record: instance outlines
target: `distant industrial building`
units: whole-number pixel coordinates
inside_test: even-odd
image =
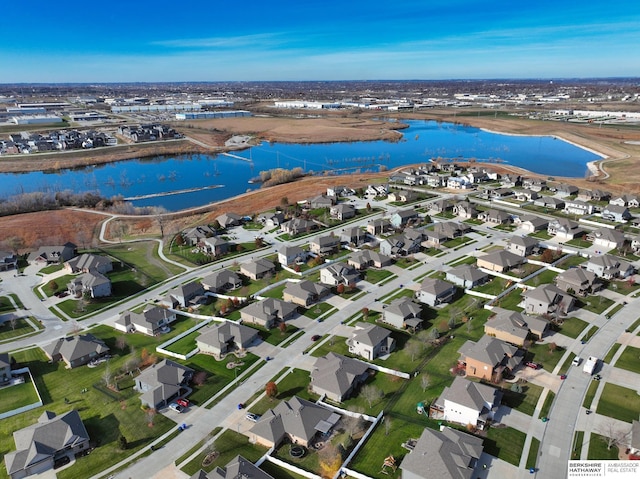
[[[204,111],[198,112],[176,113],[175,117],[177,121],[178,120],[207,119],[218,118],[243,117],[248,117],[252,115],[249,111],[239,110],[235,111]]]
[[[186,111],[198,111],[202,109],[202,105],[195,103],[182,103],[178,104],[161,104],[143,105],[139,104],[131,105],[111,106],[111,112],[116,113],[154,112]]]
[[[60,117],[53,115],[27,115],[23,116],[15,116],[11,117],[11,121],[16,124],[20,125],[35,124],[44,124],[61,123],[64,121]]]

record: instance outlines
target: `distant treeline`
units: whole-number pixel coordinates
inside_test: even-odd
[[[287,183],[295,180],[298,178],[305,176],[304,170],[300,167],[296,167],[290,170],[278,168],[260,172],[260,179],[263,187],[273,186],[275,185]]]
[[[0,199],[0,216],[5,216],[33,212],[58,209],[66,207],[73,207],[94,209],[121,214],[132,214],[147,215],[165,212],[163,208],[151,207],[136,208],[130,203],[123,201],[122,197],[105,198],[94,192],[74,193],[70,190],[55,192],[37,192],[23,193]]]

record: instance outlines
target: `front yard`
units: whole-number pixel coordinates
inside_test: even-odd
[[[597,413],[627,422],[631,424],[633,420],[637,420],[640,413],[640,395],[634,390],[606,382],[597,406]]]

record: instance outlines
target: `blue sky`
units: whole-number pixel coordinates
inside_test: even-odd
[[[585,1],[421,0],[348,0],[246,1],[230,3],[212,0],[92,2],[73,0],[58,3],[47,0],[20,0],[19,4],[3,9],[3,19],[0,23],[0,82],[71,82],[321,80],[541,78],[640,76],[640,4],[637,0]]]

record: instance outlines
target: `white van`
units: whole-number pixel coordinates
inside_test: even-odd
[[[575,366],[579,366],[581,362],[581,358],[579,356],[575,356],[572,362],[572,365]]]

